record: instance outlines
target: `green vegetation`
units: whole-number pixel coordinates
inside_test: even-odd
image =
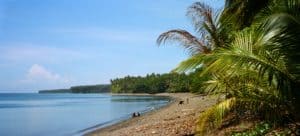
[[[62,89],[46,90],[40,90],[39,93],[109,93],[110,91],[110,85],[108,84],[103,84],[101,85],[94,85],[78,86],[74,86],[69,89]]]
[[[180,74],[176,73],[160,74],[151,74],[144,77],[139,77],[141,76],[136,77],[128,76],[123,78],[119,78],[111,80],[111,83],[112,93],[151,93],[149,94],[157,93],[170,92],[168,93],[185,92],[189,92],[197,90],[197,92],[201,92],[201,84],[198,84],[198,81],[203,79],[198,77],[197,74],[200,70],[196,71],[189,74],[182,73]]]
[[[266,135],[271,136],[298,136],[300,133],[300,129],[299,127],[298,129],[296,124],[290,124],[279,129],[276,129],[276,127],[269,123],[265,122],[259,122],[261,123],[257,123],[254,127],[241,132],[231,132],[231,136],[262,136]]]
[[[300,80],[300,37],[300,0],[231,0],[227,0],[224,8],[220,13],[213,12],[212,8],[205,4],[200,2],[196,2],[189,7],[187,15],[191,18],[198,37],[182,29],[171,30],[160,35],[157,41],[160,44],[170,41],[177,41],[190,52],[191,56],[180,64],[174,71],[179,72],[189,71],[201,67],[205,70],[201,71],[201,75],[210,75],[208,79],[203,83],[204,92],[220,96],[225,96],[224,100],[207,110],[200,116],[197,129],[198,135],[203,135],[210,129],[221,127],[223,118],[230,113],[233,113],[237,119],[247,116],[270,122],[275,125],[280,125],[300,119],[300,94],[299,90]]]
[[[267,134],[271,129],[271,125],[267,123],[263,122],[262,122],[258,124],[254,127],[255,128],[242,132],[234,132],[230,135],[233,136],[262,136]]]
[[[112,87],[108,84],[103,84],[101,85],[92,85],[78,86],[74,86],[69,89],[73,92],[71,93],[106,93],[110,92],[110,87]]]
[[[69,89],[55,89],[51,90],[40,90],[39,93],[71,93],[71,90]]]

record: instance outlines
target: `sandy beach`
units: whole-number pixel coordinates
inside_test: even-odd
[[[139,117],[132,118],[128,120],[103,128],[94,131],[86,134],[86,135],[91,136],[154,136],[163,135],[170,136],[174,136],[191,135],[195,133],[195,129],[196,121],[200,114],[206,109],[216,103],[217,99],[207,96],[202,96],[189,93],[176,93],[174,94],[165,93],[156,95],[160,96],[168,96],[174,99],[172,102],[166,106],[158,110],[154,110]],[[184,101],[184,104],[179,104],[179,101]]]

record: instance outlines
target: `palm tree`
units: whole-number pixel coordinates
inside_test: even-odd
[[[188,49],[190,53],[192,56],[200,54],[208,54],[212,52],[212,50],[218,47],[224,46],[224,37],[220,36],[222,34],[220,26],[218,23],[216,16],[211,7],[205,4],[200,2],[197,2],[188,8],[187,16],[191,17],[195,29],[197,34],[199,35],[199,37],[195,36],[187,31],[180,29],[171,30],[161,34],[157,40],[157,43],[160,45],[168,41],[176,41],[180,43],[184,48]]]
[[[229,111],[243,111],[248,110],[253,115],[258,115],[265,120],[273,121],[274,123],[284,121],[280,119],[287,114],[294,114],[293,110],[297,107],[295,100],[300,99],[292,93],[296,91],[290,86],[298,81],[289,70],[288,57],[282,48],[275,44],[286,44],[284,43],[277,43],[279,38],[278,36],[283,32],[268,22],[260,27],[248,29],[244,30],[236,35],[234,41],[226,48],[219,49],[210,56],[210,61],[206,71],[214,74],[211,80],[207,81],[206,92],[226,94],[226,100],[218,104],[214,107],[204,113],[199,122],[198,133],[203,133],[207,127],[206,124],[213,120],[212,126],[217,126],[221,125],[222,119]],[[267,30],[269,26],[273,28],[271,30]],[[287,41],[287,37],[282,37]],[[202,60],[206,58],[198,58]]]
[[[189,9],[189,14],[192,15],[197,32],[202,34],[202,38],[196,40],[201,42],[194,42],[196,37],[183,30],[177,32],[172,30],[161,35],[158,39],[158,43],[168,40],[176,40],[181,42],[183,46],[192,52],[192,56],[188,59],[180,64],[175,70],[180,72],[188,70],[194,69],[200,66],[206,66],[202,74],[212,74],[211,79],[206,82],[205,89],[207,93],[221,94],[226,96],[224,101],[204,112],[199,119],[199,125],[197,129],[199,134],[203,134],[208,126],[217,127],[221,125],[222,118],[232,111],[238,112],[249,111],[254,115],[260,116],[262,119],[280,123],[280,118],[286,114],[295,115],[299,109],[299,93],[298,89],[300,72],[299,52],[300,44],[299,35],[300,25],[299,14],[300,4],[299,0],[294,0],[280,1],[276,0],[263,2],[262,6],[254,7],[252,1],[248,1],[228,0],[222,13],[215,21],[210,21],[213,17],[209,16],[212,10],[201,3],[194,3]],[[235,13],[232,15],[243,14],[242,21],[236,21],[230,13]],[[241,7],[236,6],[240,3],[243,3]],[[243,17],[251,17],[246,19]]]
[[[241,30],[246,27],[249,27],[252,23],[254,19],[255,16],[264,8],[268,5],[271,0],[226,0],[225,2],[225,6],[223,12],[223,17],[221,18],[221,22],[225,21],[223,22],[227,23],[230,22],[233,24],[231,28],[231,29],[236,30]]]

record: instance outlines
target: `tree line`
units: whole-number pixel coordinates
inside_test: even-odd
[[[203,81],[205,77],[201,78],[196,74],[199,74],[200,70],[198,70],[193,72],[187,74],[185,73],[176,73],[174,72],[162,74],[154,74],[156,73],[149,74],[143,77],[141,76],[127,76],[123,78],[118,78],[111,80],[111,92],[114,93],[148,93],[152,94],[157,93],[161,93],[168,92],[168,93],[187,92],[202,93],[201,85],[202,79]]]
[[[60,89],[44,90],[40,90],[39,93],[109,93],[111,89],[109,88],[111,88],[109,84],[102,84],[98,85],[87,85],[77,86],[73,86],[68,89]]]

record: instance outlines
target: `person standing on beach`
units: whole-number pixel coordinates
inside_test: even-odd
[[[132,114],[132,118],[136,117],[137,116],[135,112]]]
[[[132,118],[137,117],[141,116],[140,115],[140,113],[139,112],[135,112],[132,114]]]

